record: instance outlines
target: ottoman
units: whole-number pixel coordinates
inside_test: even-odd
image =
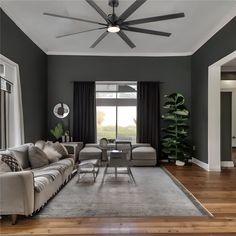
[[[79,160],[81,161],[85,160],[98,159],[100,162],[101,160],[102,154],[102,150],[96,147],[85,147],[80,151],[79,156]]]
[[[135,166],[155,166],[157,162],[156,158],[156,151],[153,147],[143,146],[141,147],[137,147],[132,150],[132,165]]]

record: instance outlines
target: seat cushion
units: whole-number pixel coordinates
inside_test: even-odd
[[[152,160],[156,159],[156,150],[152,147],[137,147],[132,150],[132,159],[135,160]]]
[[[29,144],[25,144],[17,147],[7,149],[12,153],[13,153],[14,157],[18,160],[23,169],[26,169],[30,167],[30,165],[28,157],[28,148],[34,144],[31,143],[27,143]]]
[[[34,175],[34,185],[35,191],[40,192],[45,188],[47,184],[51,183],[60,175],[61,175],[59,171],[55,169],[51,169],[41,168],[40,169],[36,169],[32,170],[32,171]]]
[[[43,191],[47,184],[49,184],[56,180],[56,178],[60,176],[60,177],[63,176],[67,169],[73,169],[74,161],[73,158],[68,158],[52,163],[50,165],[40,168],[31,170],[34,174],[34,185],[35,191],[39,192]]]
[[[102,151],[101,149],[94,147],[87,147],[83,148],[80,152],[79,157],[80,160],[95,159],[101,159]]]

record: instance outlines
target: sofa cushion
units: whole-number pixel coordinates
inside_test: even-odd
[[[34,175],[34,185],[35,191],[40,192],[47,186],[45,185],[52,183],[58,176],[59,175],[64,175],[64,173],[69,167],[74,165],[74,161],[73,158],[66,158],[68,159],[64,159],[57,162],[51,163],[50,165],[40,168],[32,170],[32,171]]]
[[[137,160],[152,160],[156,159],[156,150],[152,147],[137,147],[132,150],[132,159]]]
[[[35,144],[35,146],[42,150],[44,149],[46,142],[43,140],[38,140]]]
[[[0,174],[6,173],[7,172],[11,172],[11,169],[8,164],[7,164],[1,160],[1,157],[0,159]]]
[[[31,143],[27,143],[29,144],[25,144],[17,147],[7,149],[12,153],[13,153],[14,157],[18,160],[21,165],[23,169],[26,169],[30,167],[30,165],[28,157],[28,148],[34,144]]]
[[[53,143],[53,147],[59,154],[60,152],[62,159],[63,157],[68,155],[68,151],[67,150],[61,143],[57,142],[55,143]]]
[[[98,148],[94,147],[87,147],[87,146],[81,150],[79,154],[79,158],[80,160],[95,159],[101,159],[102,150]]]
[[[34,187],[35,191],[40,192],[45,188],[47,184],[52,183],[60,174],[59,170],[53,169],[48,170],[50,169],[45,170],[44,168],[40,169],[36,169],[32,170],[32,171],[34,175]]]
[[[55,169],[56,169],[63,175],[66,169],[69,167],[74,165],[74,161],[73,158],[67,158],[65,159],[59,160],[58,162],[52,163],[48,166],[49,170],[50,168]]]
[[[46,154],[47,153],[45,153],[39,148],[35,146],[31,146],[30,148],[29,146],[28,152],[29,160],[30,164],[33,169],[42,167],[49,164],[49,160]]]
[[[19,162],[14,156],[15,155],[9,154],[2,154],[1,157],[1,162],[5,163],[7,166],[8,164],[8,166],[12,172],[16,172],[24,170],[22,168],[22,167]]]
[[[45,145],[45,146],[43,150],[45,152],[48,157],[50,163],[56,162],[60,160],[59,159],[63,156],[56,150],[55,149],[53,145],[53,143],[47,142]]]

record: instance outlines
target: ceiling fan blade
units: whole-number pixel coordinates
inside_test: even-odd
[[[50,13],[42,13],[45,15],[55,17],[67,19],[72,20],[80,21],[90,23],[101,25],[107,26],[107,24],[102,23],[89,20],[87,20],[75,17],[66,16]]]
[[[128,38],[128,37],[122,30],[117,33],[127,44],[128,44],[130,48],[133,48],[137,46]]]
[[[107,14],[92,0],[85,0],[86,2],[98,12],[107,23],[111,23],[108,18]]]
[[[56,36],[56,38],[61,38],[74,35],[82,33],[94,31],[102,29],[106,29],[108,27],[103,27],[99,28],[87,30],[76,32],[67,34]]]
[[[119,24],[123,22],[132,14],[143,4],[148,0],[136,0],[129,8],[124,11],[118,19],[118,24]]]
[[[99,42],[100,44],[100,40],[101,41],[110,33],[107,31],[105,31],[94,43],[89,47],[92,48],[96,47]]]
[[[127,28],[122,28],[122,30],[130,31],[140,33],[151,34],[153,35],[164,36],[168,37],[172,34],[170,33],[160,31],[156,31],[152,30],[139,28],[133,27],[125,27]]]
[[[134,20],[123,22],[123,25],[131,25],[147,23],[159,21],[168,20],[172,19],[181,18],[185,16],[185,14],[183,13],[175,13],[177,14],[172,14],[159,16],[146,18]]]

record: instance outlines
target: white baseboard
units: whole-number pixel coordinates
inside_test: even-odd
[[[221,167],[234,167],[234,165],[233,161],[221,161]]]
[[[192,163],[193,163],[208,171],[209,171],[209,165],[208,164],[201,161],[193,157],[192,158]]]

